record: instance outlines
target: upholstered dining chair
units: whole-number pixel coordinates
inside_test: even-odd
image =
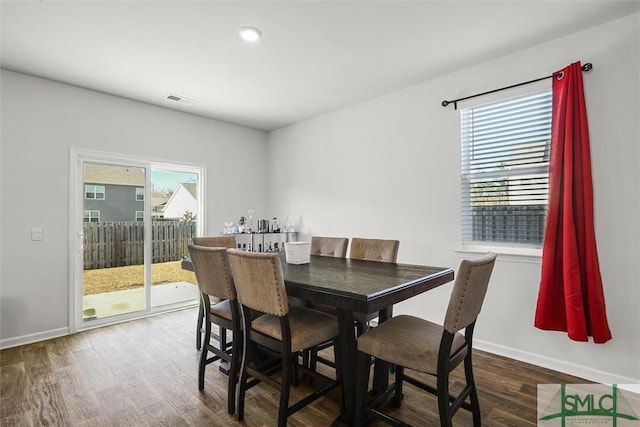
[[[201,297],[204,314],[204,337],[198,371],[198,390],[204,390],[205,369],[207,365],[218,360],[223,360],[229,363],[227,392],[227,409],[229,414],[233,414],[235,410],[235,399],[241,352],[241,336],[240,313],[231,271],[228,264],[226,252],[228,248],[222,247],[209,247],[194,245],[190,245],[189,250]],[[226,343],[226,330],[232,330],[232,343]],[[212,324],[217,325],[220,330],[217,336],[212,333]],[[212,296],[216,301],[212,304]],[[218,341],[217,347],[213,341]]]
[[[347,251],[349,239],[348,238],[334,237],[329,237],[311,236],[311,243],[310,254],[312,255],[345,258]]]
[[[351,245],[350,259],[385,262],[395,263],[397,260],[399,245],[399,241],[397,240],[374,239],[362,238],[353,238]]]
[[[282,427],[286,426],[288,417],[339,385],[341,376],[339,367],[336,371],[336,379],[330,379],[315,372],[308,372],[324,384],[312,393],[289,406],[290,387],[294,381],[294,374],[298,372],[297,359],[298,354],[334,338],[338,335],[338,323],[334,316],[305,307],[289,305],[284,281],[280,256],[276,253],[258,253],[229,249],[228,257],[243,315],[244,347],[238,393],[238,420],[243,421],[245,397],[247,390],[261,382],[280,387],[280,400],[278,414],[278,426]],[[282,380],[278,383],[272,377],[273,369],[261,370],[257,352],[258,345],[268,348],[280,354]],[[252,310],[263,314],[251,320],[250,314]]]
[[[462,407],[472,412],[473,426],[478,427],[482,423],[472,364],[472,345],[473,331],[485,297],[496,258],[495,253],[489,253],[475,260],[463,260],[460,264],[451,294],[443,325],[437,324],[414,316],[402,315],[390,319],[357,338],[358,357],[355,426],[362,426],[367,418],[378,418],[392,425],[408,425],[384,413],[378,405],[389,403],[400,408],[404,381],[437,396],[440,421],[441,426],[451,427],[454,414]],[[368,389],[371,356],[395,365],[395,383],[380,395],[369,399]],[[459,394],[451,396],[449,386],[449,373],[463,362],[466,383]],[[405,374],[405,368],[435,376],[435,386]]]
[[[350,259],[372,261],[394,263],[397,261],[399,245],[399,240],[376,239],[364,238],[353,238],[351,246]],[[356,322],[358,336],[367,329],[371,321],[378,317],[378,313],[363,314],[365,313],[354,313],[354,317]]]
[[[195,245],[202,246],[215,247],[236,248],[236,239],[234,235],[225,235],[221,236],[213,236],[193,237],[191,242]]]
[[[236,241],[235,236],[231,235],[225,236],[217,236],[195,237],[192,238],[192,244],[200,246],[214,247],[235,248],[236,246]],[[204,332],[203,326],[204,316],[204,307],[202,299],[201,297],[200,299],[196,330],[196,347],[199,351],[202,347]],[[221,330],[219,333],[222,335],[227,333]]]

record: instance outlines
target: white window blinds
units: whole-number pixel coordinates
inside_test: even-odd
[[[548,174],[551,122],[552,94],[550,89],[545,91],[495,102],[461,110],[462,168],[462,234],[464,242],[497,242],[541,245],[543,239],[548,195]]]

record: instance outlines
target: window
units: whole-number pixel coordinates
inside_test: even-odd
[[[144,211],[136,211],[135,214],[135,220],[138,221],[144,221]]]
[[[539,245],[543,242],[548,194],[548,175],[551,122],[552,90],[545,91],[490,103],[461,110],[462,168],[462,236],[464,242],[495,242]]]
[[[136,190],[136,200],[139,201],[144,201],[144,195],[145,189],[140,187],[137,187]]]
[[[105,186],[99,185],[85,185],[85,199],[105,200]]]
[[[84,222],[100,222],[100,211],[98,210],[84,210]]]

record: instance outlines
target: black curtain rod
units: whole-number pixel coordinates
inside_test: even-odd
[[[453,104],[455,109],[457,110],[457,102],[481,96],[517,87],[529,84],[551,78],[556,74],[552,74],[552,75],[528,81],[504,87],[481,93],[472,95],[465,97],[449,101],[445,100],[440,104],[444,107],[446,107],[450,104]],[[586,63],[580,68],[585,72],[591,71],[593,67],[592,63]]]

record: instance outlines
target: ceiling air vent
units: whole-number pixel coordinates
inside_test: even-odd
[[[165,98],[166,99],[173,102],[177,102],[186,105],[192,105],[196,103],[196,101],[192,99],[187,98],[172,94],[168,94]]]

